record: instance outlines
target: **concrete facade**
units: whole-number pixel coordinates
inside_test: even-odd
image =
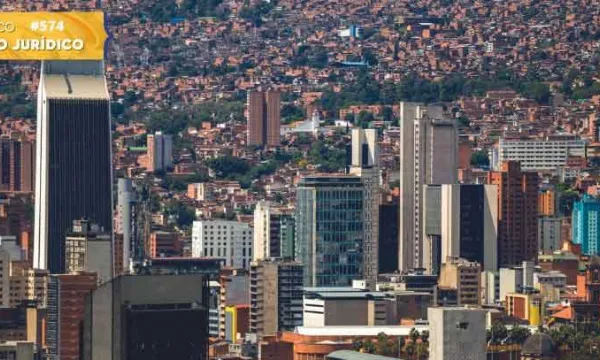
[[[379,214],[381,200],[380,183],[379,153],[377,143],[377,131],[373,129],[361,130],[363,129],[352,129],[352,151],[350,173],[360,177],[363,183],[364,189],[364,198],[363,203],[364,217],[364,243],[363,247],[364,251],[364,278],[367,282],[369,288],[374,289],[377,280],[378,266]]]
[[[123,360],[138,356],[140,351],[147,351],[145,358],[151,357],[160,358],[207,358],[208,352],[208,284],[204,275],[144,275],[134,276],[126,275],[115,278],[93,291],[86,301],[83,328],[83,360],[97,360],[104,359]],[[129,346],[137,341],[147,345],[142,349]],[[152,326],[143,326],[143,324],[152,324]],[[170,345],[166,351],[167,342]]]
[[[452,359],[477,360],[486,360],[486,310],[455,307],[454,308],[433,307],[428,309],[429,331],[429,360],[448,360]]]
[[[399,270],[404,271],[414,268],[421,268],[423,261],[422,225],[424,215],[422,186],[426,184],[453,184],[457,182],[458,174],[458,135],[454,121],[444,120],[443,107],[436,105],[424,106],[419,104],[402,102],[400,106],[401,120],[400,161],[400,186],[402,190],[400,202],[400,241]]]

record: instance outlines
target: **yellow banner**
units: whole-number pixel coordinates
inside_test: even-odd
[[[0,60],[104,60],[104,46],[107,36],[104,25],[104,14],[100,11],[92,12],[0,12]]]

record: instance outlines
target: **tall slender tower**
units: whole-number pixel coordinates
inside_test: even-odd
[[[65,268],[65,236],[73,220],[84,218],[99,225],[105,232],[112,234],[112,175],[110,109],[110,101],[104,73],[104,63],[100,61],[43,61],[38,92],[37,117],[35,223],[34,267],[48,270],[53,273],[63,273]]]
[[[455,124],[452,120],[444,120],[442,107],[438,105],[423,106],[419,104],[401,102],[401,112],[400,187],[401,195],[400,200],[399,263],[399,271],[422,267],[423,248],[422,243],[422,225],[424,212],[422,208],[423,198],[422,186],[426,184],[453,184],[457,182],[458,155],[458,136]]]
[[[350,168],[350,174],[356,175],[360,177],[363,183],[364,189],[363,209],[364,213],[364,243],[363,247],[364,255],[364,277],[369,288],[375,287],[378,273],[378,250],[379,228],[380,182],[380,176],[377,140],[377,133],[375,129],[361,130],[363,129],[352,129],[352,152]]]
[[[129,271],[131,262],[136,259],[135,248],[136,247],[134,234],[137,234],[136,224],[134,224],[136,199],[136,193],[134,189],[132,180],[127,178],[119,178],[118,181],[117,206],[117,219],[115,233],[121,235],[122,235],[122,258],[115,260],[122,263],[124,273]]]

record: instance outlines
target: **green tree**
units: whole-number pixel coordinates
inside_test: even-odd
[[[385,106],[383,109],[382,114],[383,120],[387,122],[392,122],[390,121],[394,120],[394,114],[392,108],[389,106]]]
[[[250,170],[250,166],[247,161],[239,158],[227,155],[208,160],[206,165],[214,171],[217,177],[222,178],[229,178],[233,176],[244,175]]]
[[[487,336],[488,342],[494,345],[499,345],[502,341],[508,337],[508,331],[505,325],[499,321],[495,321],[492,326],[491,329],[487,330]]]
[[[530,330],[517,324],[515,324],[511,329],[509,332],[509,336],[511,340],[511,342],[517,344],[522,345],[525,341],[531,334]]]
[[[416,343],[420,336],[419,331],[414,328],[412,328],[409,333],[409,338],[411,339],[412,343]]]
[[[376,352],[376,348],[374,343],[369,339],[370,340],[366,340],[363,344],[363,351],[367,353],[373,354]]]
[[[470,162],[472,166],[479,167],[489,167],[490,163],[489,162],[489,157],[486,151],[484,150],[479,150],[481,151],[476,151],[472,153]]]

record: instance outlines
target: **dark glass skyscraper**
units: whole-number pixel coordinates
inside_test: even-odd
[[[356,279],[362,279],[364,275],[363,267],[364,257],[364,215],[363,211],[364,187],[360,177],[341,175],[308,176],[300,181],[297,191],[296,214],[296,259],[304,265],[304,286],[346,286]]]
[[[38,117],[37,121],[35,234],[34,267],[42,269],[47,269],[54,273],[63,273],[65,268],[65,236],[73,220],[85,218],[99,225],[108,233],[112,233],[112,173],[111,150],[110,101],[105,79],[103,61],[87,61],[69,62],[53,61],[43,62],[38,93]]]

